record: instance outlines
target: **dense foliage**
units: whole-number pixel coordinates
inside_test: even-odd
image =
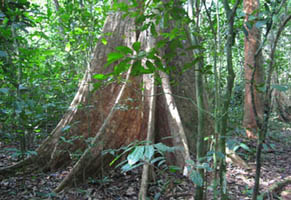
[[[133,12],[128,8],[139,7],[138,1],[131,1],[130,7],[124,3],[114,3],[111,9],[108,0],[50,0],[46,2],[34,0],[3,0],[0,5],[0,139],[6,144],[11,144],[17,148],[9,149],[16,156],[23,158],[30,154],[35,154],[34,150],[38,143],[51,132],[63,115],[74,96],[84,72],[91,61],[93,51],[98,40],[106,45],[107,41],[101,34],[105,19],[108,14],[121,10],[124,14],[135,18],[138,31],[149,30],[154,39],[159,39],[155,47],[146,52],[141,50],[141,43],[137,40],[132,47],[119,46],[107,55],[107,63],[106,67],[113,63],[117,63],[112,74],[94,74],[93,78],[103,81],[116,77],[128,70],[133,62],[132,74],[137,76],[161,71],[170,74],[176,66],[165,67],[161,60],[169,61],[181,52],[176,51],[189,41],[193,45],[188,49],[193,50],[193,62],[187,64],[182,71],[186,74],[188,69],[194,67],[197,63],[201,65],[193,75],[201,79],[196,85],[198,98],[191,101],[196,101],[200,111],[214,121],[214,134],[207,137],[203,134],[194,137],[201,139],[197,146],[207,140],[201,157],[197,157],[197,163],[189,163],[199,171],[211,172],[215,170],[215,179],[219,170],[225,169],[225,146],[234,151],[242,149],[253,153],[248,146],[233,138],[244,134],[244,129],[241,124],[243,116],[243,103],[246,81],[244,77],[244,45],[248,37],[248,29],[255,27],[260,30],[262,36],[260,50],[263,56],[262,64],[268,75],[268,67],[272,60],[270,57],[277,31],[285,17],[290,14],[290,2],[266,0],[262,1],[262,6],[251,15],[248,21],[244,21],[246,15],[243,10],[243,4],[239,1],[204,1],[195,7],[196,16],[191,16],[183,8],[187,5],[185,1],[163,1],[154,0],[151,4],[145,4],[145,14],[140,14],[140,10]],[[272,75],[271,88],[272,94],[278,97],[277,92],[288,98],[285,102],[290,103],[290,56],[290,25],[285,30],[282,34],[275,56],[274,74]],[[160,143],[148,145],[146,149],[142,143],[124,147],[125,153],[129,153],[128,160],[123,161],[123,171],[129,171],[142,164],[144,158],[153,159],[155,153],[172,152],[167,146],[162,146],[162,151]],[[273,121],[278,118],[282,120],[279,99],[274,99],[271,116]],[[196,185],[203,186],[204,174],[195,172],[191,178]],[[169,53],[159,58],[159,48],[163,48],[168,45]],[[256,90],[263,94],[266,90],[268,84],[256,85]],[[114,150],[110,149],[112,155],[117,156],[113,163],[121,157]],[[220,178],[220,188],[224,191],[223,178],[224,173]],[[175,21],[175,28],[171,27],[170,20]],[[141,59],[148,58],[144,67]],[[218,183],[214,183],[213,190],[217,190]],[[173,167],[172,171],[180,170]],[[173,81],[173,85],[180,84]]]
[[[59,6],[52,1],[45,2],[24,0],[14,1],[7,0],[1,2],[0,23],[0,37],[1,41],[0,54],[0,91],[1,95],[0,106],[1,138],[5,142],[15,142],[21,145],[22,153],[31,148],[36,139],[45,137],[52,130],[67,108],[77,89],[79,81],[91,58],[91,54],[102,29],[108,8],[106,1],[85,1],[81,5],[77,4],[73,1],[61,1]]]

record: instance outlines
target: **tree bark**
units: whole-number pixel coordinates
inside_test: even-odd
[[[254,22],[252,26],[244,25],[247,32],[245,39],[245,48],[244,52],[245,56],[245,61],[244,65],[245,73],[245,88],[244,111],[244,115],[243,124],[246,129],[246,133],[247,137],[252,138],[256,138],[256,132],[258,128],[255,117],[254,111],[254,107],[255,108],[261,121],[263,117],[263,95],[259,92],[259,87],[261,87],[264,82],[264,73],[261,60],[262,59],[262,55],[255,56],[260,44],[260,32],[258,28],[257,29]],[[254,11],[259,8],[259,0],[244,0],[244,12],[246,13],[245,22],[247,23],[251,15],[255,16]],[[251,83],[252,75],[256,65],[256,70],[254,76],[254,87],[253,85],[254,93],[254,98],[255,106],[252,105],[251,88]]]
[[[125,46],[132,47],[133,43],[139,40],[138,35],[144,35],[140,40],[143,48],[147,46],[146,42],[150,42],[151,40],[146,33],[137,33],[134,19],[129,17],[124,17],[122,12],[114,12],[107,17],[103,30],[102,36],[106,39],[107,45],[99,41],[94,52],[94,56],[80,84],[80,86],[67,112],[60,121],[49,137],[47,137],[37,150],[37,155],[30,157],[23,161],[12,166],[0,169],[0,174],[14,171],[20,167],[24,167],[28,165],[41,166],[45,170],[54,170],[74,163],[73,167],[69,173],[55,190],[55,192],[60,192],[65,188],[77,183],[85,181],[88,176],[92,176],[97,173],[113,159],[109,154],[103,155],[102,152],[107,149],[117,149],[137,140],[144,140],[152,137],[147,135],[153,132],[154,127],[157,133],[156,140],[164,142],[169,145],[181,146],[182,151],[178,151],[173,154],[168,155],[172,163],[184,168],[186,161],[190,159],[188,144],[185,134],[183,123],[196,123],[193,120],[193,114],[184,108],[183,110],[188,112],[180,115],[179,108],[184,107],[186,103],[175,99],[175,91],[185,94],[193,95],[194,90],[190,87],[180,86],[184,91],[172,90],[170,83],[171,77],[161,71],[160,75],[162,82],[157,93],[153,95],[152,92],[154,86],[152,81],[148,81],[150,75],[136,76],[131,76],[131,69],[122,75],[121,79],[111,82],[104,82],[98,90],[93,90],[93,85],[98,81],[91,77],[95,74],[107,74],[113,72],[115,65],[104,67],[107,62],[107,55],[114,50],[116,46]],[[182,69],[186,61],[178,59],[176,69]],[[74,154],[79,151],[83,152],[80,158],[74,160]],[[166,141],[161,139],[167,136],[171,138]],[[190,133],[192,134],[197,130],[191,128]],[[151,100],[156,95],[156,102]],[[175,75],[177,79],[183,79],[179,76]],[[182,118],[187,119],[183,122]]]

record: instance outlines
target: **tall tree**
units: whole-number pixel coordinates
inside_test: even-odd
[[[258,116],[261,120],[263,117],[263,97],[259,90],[263,86],[264,82],[264,72],[262,64],[262,56],[261,51],[257,56],[257,52],[261,43],[260,42],[260,30],[254,25],[255,19],[258,13],[259,5],[259,0],[244,0],[244,11],[246,15],[245,18],[245,25],[244,27],[246,31],[245,38],[245,51],[244,49],[245,61],[244,65],[245,73],[245,90],[244,111],[244,115],[243,124],[246,129],[246,135],[250,138],[256,138],[256,132],[258,128],[255,117],[256,117],[255,112],[257,112]],[[254,96],[254,105],[252,104],[251,85],[251,81],[254,74],[254,82],[253,86]]]
[[[55,190],[57,192],[100,171],[104,165],[108,164],[113,158],[110,154],[103,155],[103,150],[110,149],[117,149],[136,140],[145,140],[153,137],[148,135],[157,132],[155,137],[157,141],[164,137],[168,137],[164,142],[171,146],[181,146],[182,150],[169,155],[169,160],[183,168],[186,164],[186,160],[190,160],[188,144],[185,133],[193,134],[193,129],[184,129],[183,123],[195,124],[195,118],[192,114],[198,111],[194,104],[189,105],[188,99],[175,97],[187,96],[196,99],[192,84],[189,88],[189,83],[195,83],[194,70],[189,69],[187,73],[182,74],[183,68],[187,62],[193,62],[193,57],[187,57],[187,45],[175,44],[182,41],[180,39],[174,40],[167,37],[163,39],[161,43],[165,42],[171,44],[157,52],[154,47],[148,51],[148,47],[152,47],[153,38],[147,30],[141,30],[144,24],[140,24],[139,18],[134,18],[130,15],[146,18],[144,11],[146,4],[130,3],[126,0],[119,0],[115,6],[127,11],[125,16],[119,9],[108,16],[104,25],[102,36],[95,49],[93,58],[81,82],[79,89],[68,110],[51,134],[40,146],[37,150],[37,155],[32,156],[12,166],[0,169],[0,174],[9,174],[22,167],[33,166],[37,168],[41,166],[43,170],[54,170],[71,163],[73,154],[78,151],[83,151],[82,157],[74,161],[74,167]],[[155,94],[154,83],[155,75],[159,76],[161,86],[157,88],[157,93]],[[168,7],[167,16],[172,15],[175,22],[175,8]],[[174,57],[171,62],[165,61],[163,56],[168,56],[170,51]],[[174,87],[170,85],[171,80],[180,81],[183,83]],[[155,34],[155,24],[151,22],[150,32]],[[180,73],[169,73],[171,66],[175,66],[175,70]],[[179,47],[179,51],[174,54],[172,44],[177,45],[174,49]],[[140,63],[149,63],[144,68]],[[156,70],[150,71],[153,67],[155,62]],[[168,33],[174,33],[173,27]],[[97,91],[92,88],[99,86]],[[162,72],[156,73],[159,68]],[[147,74],[136,76],[144,73],[145,70]],[[146,54],[148,58],[142,56]],[[194,112],[189,112],[190,108]]]

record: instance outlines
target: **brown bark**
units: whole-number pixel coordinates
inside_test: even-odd
[[[251,83],[252,75],[255,68],[253,91],[254,89],[254,96],[255,108],[257,112],[259,118],[262,119],[263,117],[263,97],[260,93],[258,89],[264,82],[264,73],[261,61],[262,57],[261,53],[258,55],[256,55],[260,44],[260,32],[254,24],[250,30],[246,24],[245,27],[248,33],[245,38],[245,48],[244,52],[245,56],[245,61],[244,65],[245,73],[245,90],[244,111],[244,115],[243,124],[246,129],[246,135],[250,138],[256,138],[256,133],[258,126],[256,122],[255,115],[252,102],[251,89]],[[246,14],[245,21],[248,22],[250,15],[257,15],[253,12],[259,8],[259,0],[244,0],[244,11]]]
[[[0,174],[8,172],[28,164],[32,164],[36,166],[41,166],[48,170],[54,170],[69,164],[73,161],[74,165],[70,172],[55,190],[57,192],[61,191],[65,188],[81,181],[86,180],[86,177],[91,176],[99,172],[105,165],[108,169],[108,164],[113,158],[108,154],[102,155],[103,150],[110,149],[116,149],[128,144],[136,140],[144,140],[151,136],[146,136],[153,132],[153,127],[158,131],[157,141],[165,136],[170,136],[169,145],[182,146],[182,151],[178,151],[174,154],[169,155],[174,164],[184,167],[186,160],[190,159],[187,141],[179,111],[181,104],[177,100],[177,106],[170,84],[170,77],[161,72],[162,83],[157,96],[157,102],[155,106],[151,100],[153,95],[150,95],[154,86],[152,81],[148,81],[148,75],[133,77],[130,69],[122,75],[123,80],[115,81],[110,83],[106,82],[96,91],[92,90],[93,85],[98,80],[92,79],[92,75],[97,74],[108,74],[114,70],[114,65],[108,67],[104,67],[107,61],[107,55],[114,50],[116,46],[124,45],[130,47],[137,39],[136,29],[134,19],[128,17],[124,18],[121,12],[115,12],[107,17],[103,30],[102,36],[106,38],[108,44],[104,45],[100,40],[96,47],[93,58],[83,78],[78,91],[67,112],[56,127],[51,134],[41,145],[37,150],[38,155],[29,158],[22,162],[8,168],[0,169]],[[148,46],[144,43],[152,41],[145,33],[141,33],[142,37],[140,40],[144,49]],[[187,86],[183,87],[183,93],[192,95],[193,89]],[[82,156],[77,160],[73,160],[73,154],[77,151],[83,152]],[[175,67],[182,68],[185,62],[180,59],[180,64]],[[86,139],[90,139],[91,143],[85,143]],[[195,123],[192,118],[190,122]],[[196,131],[192,129],[191,134]],[[181,116],[188,116],[187,113]],[[185,117],[186,120],[191,118]],[[153,109],[156,105],[157,109]],[[166,143],[163,139],[162,142]]]

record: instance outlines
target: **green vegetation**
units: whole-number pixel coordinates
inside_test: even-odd
[[[196,199],[227,199],[245,197],[255,200],[266,196],[266,187],[263,193],[260,187],[265,160],[272,160],[268,153],[280,152],[285,153],[290,141],[291,103],[290,64],[291,5],[289,1],[261,0],[259,4],[250,8],[247,3],[256,4],[254,0],[219,1],[193,0],[151,0],[147,1],[133,0],[49,0],[45,1],[27,0],[2,0],[0,5],[0,154],[5,154],[5,161],[0,162],[0,184],[5,184],[7,174],[15,174],[36,168],[43,173],[57,171],[69,165],[71,169],[63,179],[39,196],[56,198],[58,192],[71,186],[78,186],[90,176],[90,183],[104,186],[113,182],[106,174],[110,168],[123,174],[134,173],[143,165],[149,167],[141,173],[144,184],[139,197],[144,200],[149,196],[155,199],[179,198],[185,196],[192,196]],[[245,181],[244,189],[240,188],[240,194],[229,193],[229,165],[237,165],[247,171],[253,168],[253,181],[250,185]],[[175,186],[184,183],[185,179],[190,180],[189,192],[180,196],[171,191]],[[148,189],[150,184],[163,188],[153,192]],[[79,192],[85,195],[89,195],[83,187]],[[289,182],[275,184],[286,186]],[[285,174],[284,167],[278,171]],[[101,175],[100,179],[95,178],[95,174]],[[177,175],[184,174],[184,178]]]

